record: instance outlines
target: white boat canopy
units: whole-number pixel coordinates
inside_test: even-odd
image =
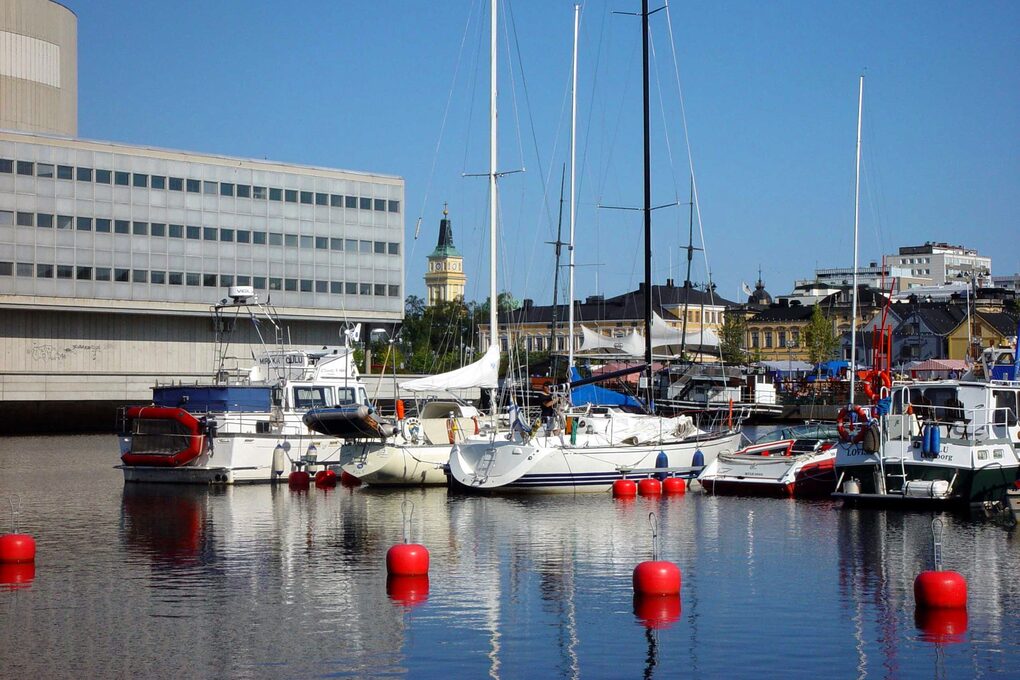
[[[636,330],[623,337],[608,337],[581,324],[582,338],[582,345],[575,353],[580,356],[604,355],[644,356],[644,339]]]
[[[685,337],[681,328],[673,327],[658,315],[653,312],[652,323],[652,347],[665,354],[676,355],[681,354],[681,345],[684,345],[686,350],[692,352],[717,352],[721,341],[715,331],[708,327],[697,331],[688,332]]]
[[[441,374],[414,379],[401,383],[400,388],[412,392],[449,391],[473,388],[491,389],[498,387],[498,372],[500,357],[498,345],[490,345],[488,349],[480,359],[466,366]]]

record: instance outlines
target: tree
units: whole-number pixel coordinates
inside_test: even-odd
[[[839,339],[834,333],[831,322],[824,315],[817,304],[813,309],[811,317],[803,332],[803,336],[809,359],[813,364],[818,364],[833,358],[839,346]]]
[[[737,309],[726,313],[720,332],[720,348],[723,362],[727,364],[744,364],[746,356],[745,346],[746,332],[746,322],[744,317]]]

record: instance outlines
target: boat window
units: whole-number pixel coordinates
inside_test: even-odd
[[[368,404],[367,391],[363,388],[359,388],[359,396],[360,398],[359,403]]]
[[[330,405],[327,400],[329,389],[328,387],[309,386],[295,386],[293,389],[293,400],[294,408],[301,409],[305,409]]]
[[[964,419],[963,405],[958,398],[956,389],[952,387],[938,387],[924,389],[924,396],[935,408],[935,418],[938,420],[951,421]]]
[[[1017,424],[1018,405],[1017,400],[1018,395],[1015,391],[1001,390],[994,390],[993,393],[995,413],[994,416],[994,422],[999,425],[1006,424],[1013,426]]]
[[[337,387],[337,397],[338,395],[337,405],[346,405],[355,403],[355,388],[351,387]]]

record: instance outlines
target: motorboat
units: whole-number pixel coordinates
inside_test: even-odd
[[[980,504],[986,501],[1002,501],[1020,476],[1020,427],[1017,416],[1020,399],[1020,381],[966,381],[944,380],[893,386],[887,414],[873,408],[858,426],[848,428],[836,446],[836,497],[852,505],[899,505],[936,506]]]
[[[281,327],[272,308],[259,302],[250,288],[231,289],[231,300],[213,307],[219,354],[216,373],[208,382],[161,384],[152,387],[152,402],[120,410],[120,466],[126,482],[222,484],[287,481],[290,471],[312,471],[339,464],[339,454],[320,456],[320,452],[338,451],[341,441],[338,436],[311,432],[301,420],[308,410],[324,405],[352,407],[371,419],[366,391],[355,364],[351,344],[360,329],[350,329],[345,345],[312,350],[291,348],[283,344]],[[222,337],[243,315],[252,321],[260,341],[259,323],[275,328],[278,343],[262,345],[261,357],[253,354],[254,364],[245,368],[227,368],[229,343]]]
[[[749,495],[804,498],[829,497],[836,481],[834,469],[835,455],[834,445],[838,439],[837,427],[831,424],[813,423],[784,428],[768,434],[740,450],[730,453],[722,453],[699,474],[698,480],[707,492],[726,495]]]

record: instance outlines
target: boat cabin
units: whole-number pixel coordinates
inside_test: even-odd
[[[938,425],[949,438],[983,441],[991,439],[1017,440],[1019,434],[1018,417],[1020,410],[1020,383],[938,381],[897,387],[893,389],[889,419],[890,437],[917,436],[925,424]]]

